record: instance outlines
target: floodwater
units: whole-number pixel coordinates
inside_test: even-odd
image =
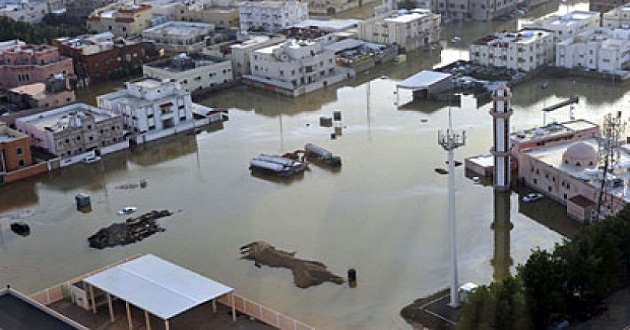
[[[411,102],[408,92],[395,93],[397,82],[421,70],[460,59],[462,51],[448,42],[443,52],[418,52],[407,55],[407,61],[375,69],[349,82],[295,99],[242,89],[221,92],[201,102],[210,106],[243,108],[231,111],[229,121],[194,136],[182,135],[105,157],[98,163],[73,166],[26,181],[0,187],[0,285],[9,284],[22,291],[33,292],[137,253],[152,253],[235,288],[237,293],[319,328],[350,329],[409,329],[398,310],[414,300],[448,286],[449,276],[446,227],[447,213],[447,176],[437,174],[433,169],[445,166],[446,152],[437,144],[437,131],[447,127],[449,107],[441,103]],[[492,187],[473,184],[461,167],[456,168],[459,280],[484,284],[513,272],[516,265],[525,261],[533,247],[550,248],[565,237],[555,230],[570,234],[578,228],[564,217],[564,208],[545,200],[532,204],[521,203],[515,191],[507,198],[494,196]],[[630,100],[627,83],[570,78],[546,80],[550,88],[542,92],[539,78],[514,88],[512,129],[519,130],[542,124],[541,109],[575,93],[581,97],[573,115],[600,123],[605,114],[625,110]],[[321,261],[334,273],[345,277],[349,268],[357,269],[357,288],[327,283],[306,289],[295,288],[290,270],[254,266],[251,262],[239,259],[239,246],[262,239],[285,251],[297,251],[296,257]],[[344,160],[340,172],[314,166],[302,176],[287,182],[251,176],[247,164],[258,153],[281,153],[302,149],[308,141],[327,148]],[[124,219],[115,212],[128,204],[139,207],[139,212],[168,208],[176,213],[158,221],[167,230],[133,245],[98,250],[89,248],[86,239],[100,228]],[[450,107],[454,129],[467,131],[466,145],[454,151],[457,159],[489,152],[492,129],[488,104],[478,106],[475,100],[465,97],[461,107]],[[491,24],[511,24],[515,22],[450,24],[444,29],[444,40],[460,34],[465,43],[484,34]],[[342,112],[342,133],[331,139],[332,128],[319,127],[319,116],[331,116],[336,109]],[[19,219],[31,225],[31,235],[22,238],[8,230],[10,219]],[[93,200],[90,213],[76,211],[74,196],[86,192]],[[571,117],[567,108],[549,114],[545,120],[565,121]],[[147,179],[148,187],[127,189],[143,179]],[[491,226],[494,218],[513,224]]]

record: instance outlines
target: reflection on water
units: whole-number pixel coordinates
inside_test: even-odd
[[[498,191],[496,189],[493,194],[494,196],[494,218],[491,227],[494,232],[494,248],[493,257],[491,263],[494,267],[493,280],[499,282],[510,276],[510,268],[513,262],[510,253],[510,232],[514,226],[510,220],[510,206],[511,202],[510,198],[511,192]]]

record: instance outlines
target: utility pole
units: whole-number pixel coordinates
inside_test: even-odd
[[[458,287],[457,250],[457,243],[455,209],[454,161],[454,149],[464,145],[465,143],[465,130],[460,133],[454,131],[452,127],[451,110],[449,105],[448,115],[449,114],[448,120],[449,126],[446,132],[438,131],[438,142],[448,153],[448,198],[449,218],[448,222],[449,242],[449,249],[451,269],[450,298],[449,306],[453,308],[459,308]]]

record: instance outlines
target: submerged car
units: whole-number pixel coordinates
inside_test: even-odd
[[[543,198],[544,196],[540,193],[530,193],[526,195],[522,198],[523,203],[524,202],[533,202]]]
[[[137,207],[131,206],[127,206],[129,207],[125,207],[118,211],[118,215],[126,215],[134,213],[137,209]]]

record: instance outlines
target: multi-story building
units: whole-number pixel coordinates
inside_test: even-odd
[[[183,90],[192,94],[201,93],[218,88],[223,85],[229,84],[233,81],[232,62],[228,59],[223,59],[197,53],[187,54],[183,53],[174,57],[150,63],[143,66],[143,76],[163,80],[172,80],[178,82]]]
[[[159,59],[159,54],[153,44],[116,38],[110,31],[93,35],[84,35],[73,38],[60,38],[53,41],[53,45],[59,48],[60,54],[72,58],[79,87],[84,87],[94,83],[115,79],[140,73],[143,63],[149,62]]]
[[[254,87],[258,87],[295,97],[333,84],[353,76],[354,72],[348,69],[337,67],[335,54],[333,50],[325,49],[320,41],[312,41],[288,39],[284,43],[267,47],[257,50],[250,55],[251,74],[242,76],[244,82]]]
[[[17,41],[15,42],[11,41],[0,46],[0,89],[9,89],[20,85],[41,82],[57,74],[69,75],[74,74],[72,59],[60,55],[58,48],[48,45],[28,45]]]
[[[250,55],[254,52],[259,49],[278,44],[286,40],[286,36],[277,34],[271,35],[248,34],[241,40],[232,41],[217,45],[212,46],[204,49],[204,53],[219,57],[228,58],[231,60],[234,79],[240,79],[243,74],[251,74]]]
[[[193,104],[191,98],[191,93],[182,90],[178,83],[170,80],[160,80],[152,78],[143,78],[136,81],[126,83],[126,88],[119,91],[98,96],[97,101],[98,107],[122,116],[124,128],[133,134],[132,142],[141,143],[176,133],[178,128],[182,130],[191,128],[194,122],[193,115]]]
[[[178,21],[200,22],[212,24],[217,28],[239,28],[239,12],[238,8],[232,7],[215,7],[208,3],[203,2],[201,3],[197,3],[185,4],[181,3],[174,6],[173,11],[173,20]]]
[[[309,0],[308,5],[308,9],[310,14],[317,15],[323,15],[332,16],[337,13],[341,12],[361,6],[365,6],[378,1],[374,0],[365,0],[361,1],[345,0]]]
[[[95,10],[90,16],[87,21],[87,25],[88,29],[99,32],[110,32],[119,37],[127,38],[140,36],[143,31],[151,26],[152,12],[152,6],[145,4],[135,5],[137,4],[123,4],[115,3]]]
[[[551,31],[554,33],[554,39],[556,43],[575,36],[579,33],[591,28],[600,26],[600,15],[598,12],[582,11],[573,11],[562,15],[554,14],[548,15],[534,20],[528,21],[524,20],[519,22],[520,28],[537,29],[543,29]]]
[[[59,107],[74,102],[76,98],[75,92],[70,83],[70,78],[59,75],[48,79],[45,83],[38,83],[19,86],[9,90],[7,94],[8,102],[15,105],[20,109],[42,108]]]
[[[5,183],[6,179],[4,177],[7,173],[22,169],[33,164],[33,161],[30,149],[29,139],[27,135],[18,131],[9,128],[0,122],[0,184]]]
[[[397,44],[401,52],[410,51],[440,39],[440,23],[441,19],[439,14],[434,14],[429,11],[421,9],[415,9],[410,11],[403,10],[390,12],[386,15],[365,20],[358,24],[358,38],[366,41],[390,45]]]
[[[601,13],[605,13],[612,10],[617,7],[630,3],[630,0],[589,0],[589,11],[592,11]]]
[[[13,20],[34,24],[40,23],[43,17],[50,12],[48,1],[44,0],[24,0],[20,1],[3,1],[0,5],[0,17],[7,17]]]
[[[601,26],[613,29],[617,28],[630,29],[630,4],[625,4],[627,5],[620,6],[603,13]]]
[[[123,142],[123,118],[118,114],[103,110],[81,103],[74,103],[69,105],[32,115],[15,119],[15,123],[18,130],[30,136],[32,146],[40,147],[53,154],[63,157],[69,157],[92,151],[98,154],[103,154],[107,152],[107,146]]]
[[[147,29],[142,32],[143,41],[154,43],[157,49],[163,49],[170,54],[179,53],[200,52],[206,45],[206,43],[215,29],[214,25],[205,23],[172,21]]]
[[[613,74],[624,69],[628,69],[630,62],[630,30],[626,29],[592,28],[581,33],[577,36],[559,43],[556,47],[556,66],[570,69],[574,68],[578,68],[605,73],[609,73]]]
[[[66,16],[70,21],[75,22],[79,22],[84,23],[88,18],[96,9],[101,8],[113,3],[117,3],[117,0],[68,0],[66,3]]]
[[[554,62],[554,49],[555,45],[552,32],[544,30],[528,30],[527,29],[514,32],[502,32],[482,38],[472,43],[469,47],[469,53],[470,61],[476,64],[525,71],[530,71]]]
[[[242,2],[239,6],[240,20],[240,30],[247,32],[275,32],[289,27],[292,25],[308,19],[308,4],[305,2],[291,1],[276,1]]]
[[[493,19],[497,17],[512,13],[516,9],[517,1],[515,0],[438,0],[435,2],[432,1],[432,11],[440,14],[445,19],[455,19],[460,20],[469,19],[485,21]]]

